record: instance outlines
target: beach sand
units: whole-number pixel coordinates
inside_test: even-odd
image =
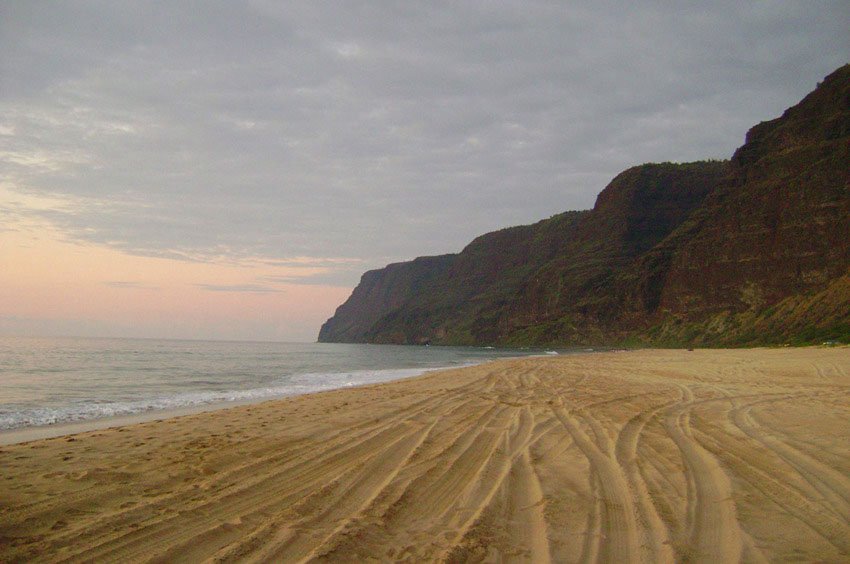
[[[448,561],[622,562],[689,561],[850,561],[850,348],[792,349],[645,351],[509,360],[356,389],[341,390],[26,443],[0,447],[0,561],[273,561]]]

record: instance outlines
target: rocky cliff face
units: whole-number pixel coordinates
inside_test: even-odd
[[[565,242],[569,242],[577,225],[587,212],[567,212],[529,226],[514,227],[487,234],[478,238],[451,259],[451,263],[442,276],[432,278],[422,291],[408,295],[405,305],[384,316],[368,330],[369,340],[373,342],[473,344],[500,340],[495,328],[499,317],[512,301],[524,281],[537,269],[562,253]]]
[[[697,209],[728,173],[728,162],[700,162],[683,164],[650,164],[632,168],[618,175],[600,194],[594,207],[577,227],[571,239],[560,254],[536,271],[524,283],[513,299],[509,312],[501,320],[502,331],[499,342],[517,344],[599,343],[608,341],[621,308],[615,286],[616,277],[644,254],[665,239]]]
[[[443,255],[432,257],[421,257],[409,262],[392,264],[384,268],[366,272],[348,300],[338,308],[333,318],[329,319],[321,328],[319,338],[320,342],[367,342],[370,328],[384,316],[403,307],[412,296],[422,293],[434,279],[443,275],[454,259],[455,255]]]
[[[621,267],[658,242],[687,217],[726,173],[727,162],[709,162],[685,164],[648,164],[623,172],[601,193],[593,210],[563,213],[533,225],[508,228],[478,237],[458,254],[422,258],[366,273],[350,297],[321,329],[319,341],[342,342],[473,344],[540,342],[541,335],[525,335],[529,326],[536,330],[553,320],[557,320],[580,298],[588,296]],[[555,330],[546,340],[559,341],[565,336]]]
[[[642,260],[635,272],[639,285],[648,291],[638,315],[653,323],[654,339],[718,344],[783,342],[796,339],[802,330],[826,338],[850,333],[845,327],[850,319],[850,301],[838,289],[850,266],[850,66],[845,66],[826,78],[816,90],[777,119],[757,125],[748,132],[745,143],[732,157],[729,176],[706,201],[690,222]],[[805,313],[803,304],[832,286],[833,314],[822,308]],[[764,324],[780,305],[785,311],[790,327],[793,316],[796,329],[783,330],[782,323]],[[793,302],[799,306],[794,314],[786,308]]]
[[[754,126],[730,162],[642,165],[621,173],[600,194],[592,211],[563,213],[533,225],[506,229],[477,238],[459,254],[422,258],[367,273],[350,298],[322,328],[319,341],[470,344],[557,345],[639,342],[670,344],[739,344],[850,338],[850,166],[850,64],[827,77],[812,94],[777,119]]]

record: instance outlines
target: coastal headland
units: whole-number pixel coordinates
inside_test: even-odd
[[[317,394],[7,446],[0,448],[0,561],[370,561],[420,561],[649,562],[679,560],[710,561],[842,561],[850,555],[850,349],[841,347],[732,350],[648,350],[498,361],[475,367],[438,372],[402,381]]]

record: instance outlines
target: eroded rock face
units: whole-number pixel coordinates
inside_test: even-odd
[[[423,290],[432,279],[440,277],[454,260],[455,255],[443,255],[434,257],[421,257],[409,262],[392,264],[384,268],[366,272],[348,300],[337,309],[335,315],[320,328],[319,342],[367,342],[368,331],[376,322],[389,313],[403,307],[409,298]]]
[[[838,281],[848,273],[850,258],[850,65],[831,73],[810,95],[776,119],[756,125],[747,133],[746,142],[732,157],[729,176],[681,228],[640,260],[632,272],[633,292],[625,292],[624,312],[631,309],[635,329],[645,330],[652,325],[657,331],[655,339],[712,344],[771,343],[793,341],[805,332],[812,335],[803,341],[814,342],[834,336],[850,337],[850,300],[835,288],[847,287]],[[814,307],[812,300],[830,286],[834,308]],[[786,312],[786,322],[765,323],[780,306]]]
[[[632,267],[639,258],[655,247],[686,221],[728,174],[728,162],[709,161],[683,164],[649,164],[631,168],[617,176],[599,195],[594,207],[577,227],[573,238],[560,255],[535,272],[525,283],[514,299],[508,319],[503,322],[510,328],[505,336],[508,341],[523,343],[529,340],[542,343],[597,343],[608,340],[615,320],[619,320],[626,304],[618,288],[618,277]]]
[[[320,330],[320,341],[480,344],[489,343],[557,341],[566,338],[557,322],[581,303],[598,299],[597,288],[641,253],[657,244],[687,217],[726,174],[727,162],[707,162],[683,164],[647,164],[624,171],[601,194],[593,210],[563,213],[533,225],[508,228],[479,237],[458,254],[422,258],[366,273],[352,295]],[[556,330],[550,334],[526,335],[530,326],[534,331],[555,319]]]
[[[775,303],[788,296],[822,288],[845,271],[850,263],[850,100],[850,68],[845,67],[827,78],[817,89],[796,106],[786,111],[781,118],[760,124],[749,131],[746,144],[732,157],[730,178],[725,186],[705,202],[705,218],[696,232],[682,241],[674,256],[660,299],[660,307],[678,313],[695,312],[741,311]]]
[[[319,341],[472,344],[555,345],[619,343],[633,341],[669,344],[724,344],[796,341],[812,342],[835,335],[850,338],[850,299],[847,281],[850,252],[850,64],[829,75],[811,94],[777,119],[754,126],[730,162],[639,165],[620,174],[600,194],[592,211],[563,213],[533,225],[505,229],[479,237],[458,254],[422,258],[366,273],[350,298],[322,328]]]

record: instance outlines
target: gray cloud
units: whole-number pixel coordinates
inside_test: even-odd
[[[850,58],[846,27],[850,12],[847,2],[643,2],[633,6],[604,2],[465,3],[439,7],[415,3],[215,2],[199,7],[190,3],[133,4],[91,1],[68,3],[4,3],[0,9],[0,156],[6,185],[21,194],[58,197],[67,203],[47,210],[2,205],[4,219],[37,214],[73,237],[114,246],[133,253],[196,260],[311,257],[359,259],[359,263],[334,263],[325,274],[299,279],[303,283],[355,284],[361,270],[417,255],[456,251],[479,233],[508,225],[531,222],[563,210],[587,208],[607,182],[622,169],[640,162],[729,157],[752,124],[774,117],[813,88],[818,80]]]

